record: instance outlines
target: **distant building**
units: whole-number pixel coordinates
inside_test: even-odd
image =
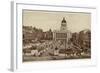
[[[86,49],[87,48],[91,48],[91,31],[87,29],[87,30],[80,31],[79,36],[79,44],[80,44],[82,48]]]
[[[44,39],[47,40],[52,40],[53,38],[53,34],[51,29],[48,31],[44,32]]]
[[[55,30],[53,33],[53,40],[58,41],[62,41],[63,43],[64,45],[65,43],[65,50],[68,46],[68,41],[69,41],[71,37],[71,33],[67,28],[67,22],[64,17],[62,21],[61,20],[61,25],[60,30]]]

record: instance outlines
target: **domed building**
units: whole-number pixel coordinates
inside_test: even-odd
[[[65,19],[64,17],[61,23],[61,31],[66,31],[67,29],[67,23]]]
[[[64,47],[63,45],[64,48],[62,49],[67,49],[68,45],[68,42],[72,36],[70,31],[68,30],[67,26],[67,22],[65,18],[63,18],[61,22],[61,25],[60,30],[55,30],[53,33],[53,40],[57,42],[59,41],[63,43]],[[57,44],[56,46],[58,46]]]

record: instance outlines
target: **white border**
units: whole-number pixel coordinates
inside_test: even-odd
[[[97,61],[96,56],[96,49],[97,51],[95,44],[94,46],[95,42],[95,38],[96,26],[96,8],[92,7],[87,7],[89,8],[83,7],[79,7],[69,6],[65,6],[49,5],[43,5],[28,3],[22,3],[14,2],[13,5],[14,8],[12,8],[13,10],[12,14],[14,19],[12,23],[14,24],[13,27],[13,31],[15,31],[11,34],[13,34],[13,41],[11,42],[14,42],[12,49],[13,50],[12,53],[13,57],[12,58],[12,65],[11,69],[14,71],[17,70],[21,71],[19,70],[33,70],[42,69],[40,70],[45,69],[43,70],[48,69],[63,68],[69,67],[73,67],[88,66],[92,66],[96,65],[97,62],[95,61]],[[78,12],[87,12],[91,13],[91,30],[92,34],[91,37],[92,35],[91,40],[91,48],[92,46],[91,50],[92,54],[91,55],[91,59],[86,59],[82,60],[82,59],[69,60],[65,60],[49,61],[44,61],[32,62],[22,63],[22,9],[38,10],[42,10],[55,11],[63,11]]]

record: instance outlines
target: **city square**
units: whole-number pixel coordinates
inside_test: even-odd
[[[56,60],[73,59],[82,59],[91,58],[91,30],[89,29],[85,29],[78,32],[70,32],[72,31],[68,30],[68,27],[66,26],[71,25],[67,23],[66,17],[62,17],[60,23],[61,21],[60,28],[61,29],[52,30],[52,28],[51,28],[46,31],[45,32],[42,28],[38,28],[34,26],[35,27],[31,26],[26,26],[24,25],[22,26],[23,30],[23,50],[22,48],[23,56],[23,62],[32,61],[39,61],[52,60]]]

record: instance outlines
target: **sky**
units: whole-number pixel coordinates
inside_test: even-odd
[[[82,13],[78,12],[61,12],[47,11],[37,11],[27,10],[23,10],[22,17],[22,24],[25,26],[32,26],[38,28],[43,29],[43,31],[48,31],[50,29],[54,31],[55,30],[60,30],[61,24],[61,20],[62,22],[63,17],[65,17],[67,24],[67,29],[71,31],[72,32],[78,32],[85,29],[91,29],[91,14],[89,13],[84,13],[80,12]]]

